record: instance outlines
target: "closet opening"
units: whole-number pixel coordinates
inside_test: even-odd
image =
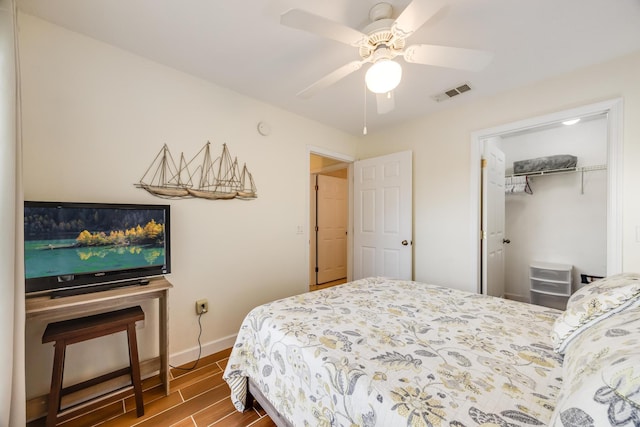
[[[477,262],[474,277],[478,286],[478,292],[563,309],[570,294],[592,278],[614,274],[622,270],[621,249],[622,245],[621,230],[621,100],[614,100],[474,133],[472,140],[472,188],[476,189],[472,200],[476,205],[472,230],[479,243],[472,253]],[[569,119],[582,119],[573,125],[562,124]],[[574,157],[576,162],[563,163]]]

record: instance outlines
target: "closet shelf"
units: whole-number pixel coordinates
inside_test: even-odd
[[[525,176],[541,176],[553,174],[553,175],[560,174],[569,173],[586,172],[600,170],[606,170],[606,165],[594,165],[592,166],[587,166],[571,168],[550,170],[531,172],[506,175],[506,177]]]
[[[556,175],[570,173],[581,173],[581,184],[580,193],[584,195],[584,173],[587,172],[601,170],[606,170],[607,166],[603,164],[599,165],[586,166],[571,168],[540,171],[534,172],[514,174],[505,176],[505,178],[523,176],[529,177],[551,175]]]

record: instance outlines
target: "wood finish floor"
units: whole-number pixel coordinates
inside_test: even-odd
[[[319,290],[338,285],[343,284],[347,282],[347,278],[342,278],[344,279],[340,279],[333,281],[321,284],[315,285],[310,285],[309,288],[310,291],[314,291]]]
[[[146,426],[161,427],[167,426],[182,427],[199,427],[206,426],[227,427],[276,427],[274,423],[261,408],[248,410],[243,413],[236,411],[230,400],[230,391],[222,376],[231,350],[229,349],[202,358],[192,371],[171,369],[171,393],[166,397],[158,375],[143,381],[145,416],[136,419],[135,403],[132,389],[110,397],[97,404],[93,404],[60,417],[58,425],[65,427],[86,427],[90,426],[111,427]],[[27,423],[27,427],[45,427],[45,418]],[[191,367],[194,363],[189,363],[180,367]]]
[[[275,427],[276,425],[256,403],[256,408],[241,413],[237,412],[231,402],[229,389],[222,377],[231,349],[226,350],[202,358],[194,369],[190,371],[178,369],[192,367],[192,362],[170,370],[170,396],[165,396],[159,376],[154,376],[143,381],[145,415],[137,419],[135,413],[135,403],[132,389],[117,393],[99,402],[61,414],[58,425],[64,427],[128,427],[132,426],[147,427],[201,427],[205,426],[228,427]],[[310,292],[345,283],[347,279],[343,279],[323,284],[310,286]],[[27,423],[27,427],[45,427],[45,417]]]

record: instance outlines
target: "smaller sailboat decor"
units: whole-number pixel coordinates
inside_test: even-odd
[[[184,156],[181,156],[180,168],[177,167],[167,145],[165,143],[147,170],[136,187],[144,189],[153,195],[163,198],[177,198],[189,195],[188,190],[189,182],[182,182],[181,178],[183,169],[187,166],[183,164]]]
[[[257,197],[255,184],[253,178],[251,174],[248,170],[246,165],[244,163],[242,171],[240,175],[240,185],[237,197],[243,199],[251,199]]]
[[[179,168],[175,163],[166,144],[156,157],[136,187],[141,188],[156,196],[166,198],[188,198],[193,197],[211,200],[238,198],[244,200],[249,200],[257,198],[257,191],[253,177],[245,163],[241,171],[238,165],[237,158],[232,158],[227,145],[223,144],[221,155],[213,161],[211,155],[210,142],[207,142],[203,148],[187,163],[183,154],[181,154]]]

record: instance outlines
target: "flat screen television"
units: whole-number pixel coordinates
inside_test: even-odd
[[[148,283],[148,278],[170,273],[171,258],[170,231],[170,205],[162,205],[49,202],[24,201],[24,237],[25,289],[27,294],[51,293],[55,296],[91,292],[111,287]]]

